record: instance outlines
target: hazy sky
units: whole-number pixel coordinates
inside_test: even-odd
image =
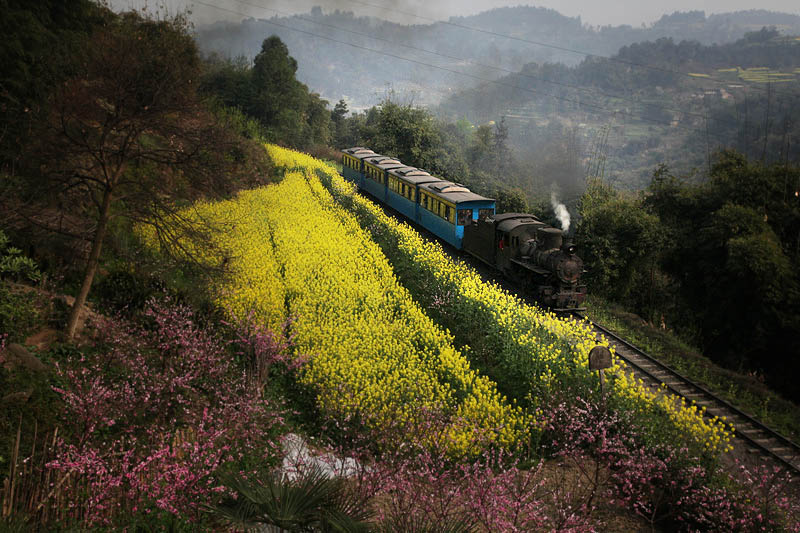
[[[628,24],[636,26],[653,23],[663,14],[678,11],[703,10],[706,14],[754,9],[763,9],[786,12],[800,15],[800,0],[708,0],[700,2],[689,0],[672,0],[657,2],[648,2],[644,0],[616,0],[608,4],[594,0],[543,0],[535,2],[500,0],[110,0],[115,8],[139,8],[145,5],[164,4],[169,12],[174,12],[190,6],[198,23],[212,22],[221,19],[238,19],[243,17],[209,6],[214,5],[258,18],[269,18],[277,13],[261,7],[292,13],[306,13],[315,5],[321,6],[326,12],[337,9],[408,23],[425,23],[431,18],[445,18],[456,15],[469,15],[497,7],[522,4],[550,8],[570,17],[580,16],[585,25],[611,25]],[[402,15],[387,9],[409,12],[425,18],[418,18]],[[366,4],[388,8],[372,7]]]

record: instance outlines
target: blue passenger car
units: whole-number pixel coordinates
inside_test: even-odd
[[[418,223],[455,247],[461,249],[465,226],[471,224],[473,220],[480,220],[495,214],[495,200],[474,193],[462,185],[446,181],[440,181],[419,185],[419,208]]]
[[[365,158],[377,155],[374,151],[363,147],[354,147],[343,150],[343,158],[342,162],[343,170],[343,176],[348,180],[356,184],[358,187],[363,189],[364,183],[364,168],[363,161]]]
[[[402,167],[388,171],[388,186],[387,199],[386,203],[412,221],[418,222],[419,212],[419,199],[418,186],[425,183],[429,183],[441,181],[439,178],[435,178],[426,171],[412,167]]]
[[[465,226],[476,220],[481,220],[495,213],[495,201],[472,192],[462,185],[437,178],[422,169],[406,166],[397,159],[377,154],[363,147],[343,149],[343,173],[345,178],[355,183],[363,190],[402,214],[410,220],[416,222],[455,247],[461,249]]]
[[[382,202],[386,203],[388,190],[388,171],[394,169],[407,166],[398,160],[388,156],[376,155],[377,156],[366,157],[363,161],[365,175],[363,189]]]

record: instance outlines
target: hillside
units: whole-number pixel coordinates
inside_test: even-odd
[[[464,118],[450,123],[425,109],[387,99],[363,113],[350,113],[345,101],[331,106],[297,77],[299,64],[279,36],[264,37],[253,61],[202,57],[186,16],[150,16],[146,9],[117,13],[95,0],[15,1],[0,3],[0,56],[8,67],[0,75],[0,299],[0,531],[287,531],[503,533],[549,531],[796,531],[800,526],[800,500],[790,497],[792,476],[754,455],[737,465],[746,425],[669,390],[667,381],[645,385],[590,325],[530,303],[359,193],[351,159],[345,179],[341,146],[363,145],[459,183],[497,193],[497,212],[530,212],[527,201],[548,195],[566,230],[569,223],[555,195],[581,199],[573,225],[595,311],[606,296],[667,329],[667,324],[706,342],[705,353],[753,374],[741,380],[720,371],[699,379],[740,398],[764,420],[799,433],[796,406],[765,390],[762,381],[792,388],[800,325],[800,202],[800,168],[786,160],[771,164],[731,151],[716,153],[708,180],[698,184],[657,166],[648,194],[621,192],[601,179],[584,180],[579,132],[554,121],[535,167],[511,151],[510,119],[475,126]],[[773,67],[714,70],[732,84],[787,79],[780,51],[791,42],[773,30],[746,34],[739,56],[770,54]],[[582,271],[571,244],[546,249],[515,238],[499,240],[498,249],[536,255],[566,283]],[[661,60],[688,49],[697,58],[706,49],[662,40],[622,49]],[[451,230],[469,221],[469,212],[411,189]],[[654,85],[592,60],[608,90]],[[566,79],[585,67],[529,63],[527,75],[543,68]],[[600,374],[589,361],[597,348],[609,357]],[[701,373],[711,364],[696,353],[689,365]],[[764,103],[778,115],[777,96],[769,88]],[[762,151],[770,149],[771,120],[766,120]],[[548,10],[540,13],[552,26],[565,18]],[[681,346],[660,355],[686,359]],[[550,260],[570,255],[560,270]],[[384,192],[398,188],[384,175]],[[574,108],[558,111],[575,120]]]
[[[205,53],[215,52],[230,57],[242,55],[252,59],[264,38],[275,33],[287,44],[291,54],[299,62],[298,79],[330,101],[345,99],[352,108],[361,109],[377,103],[391,90],[401,99],[419,104],[435,104],[459,88],[474,85],[477,81],[420,64],[426,63],[487,78],[498,78],[502,73],[486,65],[515,71],[528,62],[553,62],[576,66],[585,56],[564,50],[588,51],[603,56],[614,55],[623,45],[669,37],[675,40],[693,40],[705,45],[729,43],[765,26],[774,26],[785,35],[800,34],[800,16],[757,10],[705,16],[703,12],[676,13],[664,16],[650,27],[610,26],[597,28],[584,25],[579,18],[566,17],[551,9],[522,6],[496,9],[468,17],[454,17],[450,21],[407,26],[341,11],[326,13],[316,8],[308,14],[282,17],[265,8],[264,19],[247,19],[239,23],[218,23],[197,28],[197,41]],[[425,49],[451,58],[428,54]],[[554,45],[554,49],[534,43]],[[395,56],[411,59],[416,62],[405,61]],[[464,27],[479,28],[480,33]]]
[[[500,78],[497,84],[486,84],[454,94],[439,106],[440,113],[453,119],[464,117],[479,124],[505,116],[510,130],[510,140],[517,146],[521,158],[535,160],[538,146],[561,128],[571,130],[581,142],[585,166],[598,173],[601,168],[607,178],[625,188],[641,189],[647,185],[652,168],[663,162],[684,175],[707,166],[709,154],[724,146],[733,147],[748,156],[771,163],[798,158],[798,144],[786,141],[798,134],[800,86],[800,39],[781,35],[776,30],[760,30],[729,44],[707,46],[695,41],[656,40],[624,46],[612,58],[590,58],[573,67],[550,64],[528,63],[517,73]]]

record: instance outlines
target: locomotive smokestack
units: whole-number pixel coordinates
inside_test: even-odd
[[[537,237],[541,244],[540,248],[544,250],[548,250],[561,248],[562,244],[562,231],[556,228],[548,227],[539,228],[537,232]]]

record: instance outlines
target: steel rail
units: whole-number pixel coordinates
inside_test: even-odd
[[[701,399],[733,414],[727,417],[728,421],[736,416],[748,425],[735,424],[734,438],[741,437],[747,444],[774,459],[784,466],[791,470],[793,474],[800,475],[800,445],[766,425],[754,417],[722,398],[703,386],[650,355],[630,342],[604,327],[595,323],[589,319],[591,325],[596,331],[632,351],[638,356],[644,359],[651,365],[698,393]],[[687,394],[678,390],[680,385],[667,384],[663,378],[659,377],[652,371],[645,368],[640,364],[617,352],[616,355],[637,371],[645,375],[659,386],[664,386],[674,394],[680,397],[701,404],[695,399],[689,398]],[[582,320],[588,319],[585,315],[579,312],[568,313]],[[771,439],[778,442],[782,446],[769,446],[763,442]],[[789,448],[790,454],[781,455],[775,450],[781,448]],[[766,438],[750,435],[755,432],[761,432]],[[709,410],[707,406],[704,415],[710,415]],[[786,455],[790,455],[792,459],[787,459]]]
[[[784,466],[795,476],[800,476],[800,445],[774,430],[691,379],[686,377],[608,329],[595,323],[579,311],[573,310],[557,313],[562,316],[573,316],[582,320],[588,319],[596,331],[630,350],[653,366],[694,390],[706,401],[716,404],[717,409],[721,408],[734,416],[726,416],[727,420],[737,417],[749,424],[749,428],[740,424],[735,425],[734,439],[739,436],[751,447],[767,455]],[[446,251],[450,251],[454,258],[459,256],[472,266],[483,277],[488,277],[506,287],[512,284],[494,272],[486,272],[492,269],[468,254],[462,254],[450,245],[414,222],[404,217],[382,201],[378,201],[376,205],[380,206],[387,215],[410,224],[428,238],[441,243]],[[658,387],[664,386],[676,396],[698,403],[676,388],[680,385],[670,385],[651,371],[646,369],[617,352],[616,355],[636,371],[646,376]],[[775,440],[791,451],[791,461],[780,455],[774,450],[780,446],[769,447],[760,441]],[[767,438],[747,435],[748,429],[762,432]],[[527,302],[530,299],[514,290],[518,297]],[[706,408],[705,414],[709,414],[710,409]]]

